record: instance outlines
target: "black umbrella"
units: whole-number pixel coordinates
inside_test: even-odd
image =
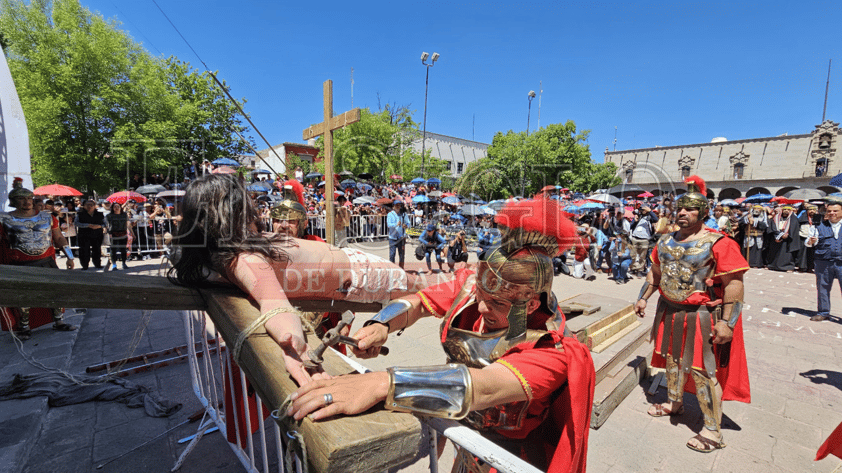
[[[641,193],[645,192],[645,190],[637,185],[629,184],[622,184],[608,189],[607,194],[623,196],[635,196]]]
[[[305,178],[310,179],[322,178],[323,176],[323,174],[316,172],[311,172],[305,176]]]
[[[360,179],[368,180],[373,179],[373,175],[369,173],[362,173],[357,175],[357,177]]]

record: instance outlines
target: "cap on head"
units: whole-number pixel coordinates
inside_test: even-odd
[[[435,224],[428,224],[426,228],[426,231],[432,231],[432,232],[436,231],[437,228]]]

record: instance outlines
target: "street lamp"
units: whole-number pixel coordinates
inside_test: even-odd
[[[530,90],[528,93],[528,117],[526,135],[527,137],[529,134],[530,123],[531,113],[531,105],[532,101],[536,96],[535,90]],[[521,195],[523,196],[525,192],[525,166],[526,164],[525,159],[521,162],[523,163],[522,170],[522,176]]]
[[[421,177],[425,178],[424,170],[425,166],[425,150],[426,128],[427,98],[429,79],[429,70],[439,58],[441,56],[436,52],[433,53],[431,59],[431,63],[427,65],[426,61],[430,55],[426,52],[422,52],[421,60],[426,69],[425,96],[425,101],[423,125],[422,146],[422,154]]]
[[[532,100],[536,97],[536,94],[534,90],[530,90],[528,94],[528,122],[527,126],[526,135],[528,136],[529,133],[531,113],[531,104]]]

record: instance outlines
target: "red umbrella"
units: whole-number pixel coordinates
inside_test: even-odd
[[[558,188],[554,185],[546,185],[548,186],[544,186],[539,192],[540,193],[552,191],[556,191],[557,189]]]
[[[645,198],[654,197],[654,194],[651,193],[647,191],[643,193],[642,193],[637,196],[639,198]]]
[[[389,205],[393,203],[393,199],[387,198],[381,198],[374,202],[378,205]]]
[[[58,184],[52,184],[38,187],[33,191],[34,195],[45,195],[68,196],[81,196],[84,194],[79,191],[69,186],[62,185]]]
[[[394,180],[401,181],[403,180],[403,176],[395,174],[389,176],[389,179]]]
[[[125,204],[129,200],[133,200],[139,203],[145,202],[147,199],[146,197],[138,193],[131,191],[123,191],[112,194],[105,200],[111,203]]]
[[[211,171],[211,173],[230,174],[234,174],[238,171],[228,166],[221,166]]]

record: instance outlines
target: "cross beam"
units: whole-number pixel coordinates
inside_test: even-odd
[[[357,108],[333,117],[333,97],[332,80],[326,80],[323,85],[323,107],[324,119],[322,123],[312,125],[303,131],[303,139],[307,140],[322,135],[324,136],[325,178],[325,189],[326,209],[325,234],[327,242],[332,245],[336,243],[334,229],[335,214],[334,201],[333,144],[333,131],[342,128],[346,125],[360,121],[361,111]]]

